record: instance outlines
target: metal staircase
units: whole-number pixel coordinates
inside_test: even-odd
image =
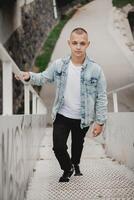
[[[134,112],[118,112],[118,108],[117,93],[126,89],[134,86],[134,82],[125,86],[108,92],[108,95],[112,95],[113,97],[114,112],[108,113],[108,119],[103,135],[95,141],[90,138],[90,133],[87,134],[81,167],[84,174],[84,177],[72,177],[68,184],[59,184],[58,179],[61,174],[58,164],[52,152],[52,140],[51,138],[52,128],[46,130],[46,118],[47,110],[39,96],[33,88],[32,86],[22,81],[24,85],[24,115],[13,115],[13,98],[12,94],[13,89],[12,78],[12,73],[19,75],[22,73],[4,48],[0,43],[0,60],[2,61],[3,81],[3,113],[0,117],[0,178],[0,200],[38,200],[46,200],[50,199],[67,200],[71,199],[88,200],[95,200],[99,199],[104,200],[125,200],[134,199],[134,176],[133,172],[134,166],[134,161],[133,157],[134,153],[134,136],[133,132],[134,128]],[[32,96],[32,111],[30,112],[30,96]],[[104,150],[102,147],[101,143],[103,143]]]

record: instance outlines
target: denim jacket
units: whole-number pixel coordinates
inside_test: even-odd
[[[82,65],[81,75],[80,80],[80,94],[81,100],[80,98],[81,106],[81,128],[83,128],[89,126],[94,122],[96,122],[99,124],[104,124],[107,118],[107,102],[106,85],[106,81],[102,70],[100,66],[94,62],[89,59],[87,55],[84,62]],[[30,72],[30,83],[34,85],[42,85],[47,82],[54,82],[56,85],[56,95],[52,111],[52,118],[54,122],[56,115],[63,104],[64,102],[64,94],[66,83],[68,71],[68,68],[71,57],[69,55],[68,57],[59,59],[54,62],[44,71],[40,73],[36,73]]]

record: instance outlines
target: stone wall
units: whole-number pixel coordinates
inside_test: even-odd
[[[22,26],[18,28],[10,38],[5,44],[5,46],[7,49],[9,53],[20,68],[24,68],[26,66],[30,67],[33,63],[36,55],[39,50],[40,49],[43,42],[46,38],[49,32],[52,28],[55,23],[54,17],[53,14],[53,10],[52,1],[42,0],[36,0],[31,3],[22,7]]]
[[[35,58],[41,47],[43,43],[46,39],[48,34],[54,25],[55,25],[56,21],[54,18],[52,1],[42,0],[36,0],[31,3],[23,6],[21,9],[21,17],[22,25],[15,31],[4,45],[9,53],[10,55],[22,71],[23,70],[31,70],[31,66],[33,65]],[[19,113],[23,112],[21,110],[23,103],[22,99],[23,95],[23,87],[21,83],[15,80],[14,81],[14,113]],[[0,114],[1,112],[1,105],[0,107]]]

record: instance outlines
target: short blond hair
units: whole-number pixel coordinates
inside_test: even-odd
[[[84,33],[87,34],[88,34],[86,30],[85,29],[81,27],[76,27],[78,28],[73,29],[71,33],[71,34],[75,32],[75,33],[80,34],[80,35]]]

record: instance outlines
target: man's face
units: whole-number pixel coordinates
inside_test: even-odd
[[[68,40],[68,43],[71,49],[72,56],[79,57],[77,58],[85,56],[87,47],[89,46],[88,35],[86,33],[80,34],[76,34],[78,33],[73,32],[70,37],[70,40]]]

